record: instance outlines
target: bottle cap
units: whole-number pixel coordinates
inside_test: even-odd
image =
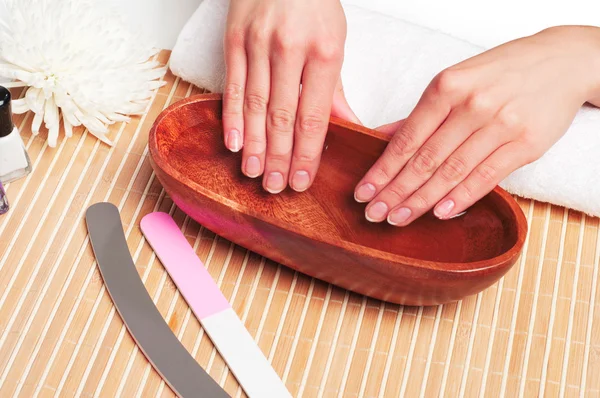
[[[12,119],[11,98],[10,91],[4,87],[0,86],[0,138],[7,136],[13,131],[14,125]]]

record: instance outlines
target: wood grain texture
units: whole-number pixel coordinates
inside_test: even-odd
[[[462,216],[443,222],[429,213],[403,229],[384,223],[371,223],[364,218],[364,206],[353,199],[354,188],[364,174],[384,150],[387,142],[380,133],[337,119],[331,120],[318,175],[309,191],[298,193],[289,189],[277,195],[271,195],[262,188],[259,179],[249,179],[241,174],[241,155],[229,152],[222,143],[221,98],[219,94],[204,94],[174,104],[161,113],[150,132],[149,151],[157,177],[179,208],[210,230],[248,249],[306,274],[371,297],[403,305],[435,305],[458,300],[466,296],[478,293],[493,284],[509,270],[519,256],[525,240],[527,228],[526,220],[515,200],[499,187],[473,206]]]
[[[119,206],[129,247],[141,278],[162,315],[195,359],[233,396],[241,390],[141,234],[138,222],[152,210],[171,213],[194,249],[293,395],[299,397],[457,397],[542,396],[600,397],[600,245],[599,220],[560,207],[518,198],[530,228],[521,257],[504,277],[484,291],[451,304],[423,308],[397,305],[367,298],[294,271],[231,243],[188,218],[172,201],[154,175],[146,149],[149,131],[158,114],[167,106],[202,91],[168,74],[148,113],[125,124],[111,126],[112,149],[102,145],[80,128],[69,141],[61,138],[56,149],[45,146],[45,131],[34,137],[30,129],[32,114],[15,116],[34,165],[33,174],[6,187],[13,208],[0,219],[0,397],[175,397],[137,348],[117,314],[103,286],[86,233],[84,214],[89,205],[105,199]],[[161,53],[159,61],[166,64],[169,53]],[[15,90],[15,99],[23,94]]]

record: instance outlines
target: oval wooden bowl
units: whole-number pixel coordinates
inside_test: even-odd
[[[221,94],[205,94],[178,102],[161,113],[150,132],[149,147],[152,163],[159,180],[176,204],[192,218],[217,234],[241,246],[305,274],[374,298],[406,305],[432,305],[454,301],[481,291],[495,282],[506,273],[517,260],[525,240],[527,225],[521,209],[509,194],[498,188],[470,208],[463,216],[443,222],[428,214],[405,228],[392,227],[386,223],[369,223],[364,216],[364,205],[353,200],[353,191],[356,184],[385,148],[386,140],[381,133],[332,118],[319,171],[312,188],[302,194],[288,189],[276,196],[263,191],[260,179],[249,179],[240,172],[241,154],[228,151],[222,142]]]

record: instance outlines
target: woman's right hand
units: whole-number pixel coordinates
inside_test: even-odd
[[[269,193],[280,193],[289,184],[295,191],[303,191],[309,188],[316,175],[331,114],[354,122],[358,120],[345,100],[340,79],[346,30],[345,16],[339,0],[231,0],[225,37],[225,57],[227,69],[223,109],[224,144],[233,152],[243,149],[242,170],[245,175],[253,178],[263,175],[263,186]]]

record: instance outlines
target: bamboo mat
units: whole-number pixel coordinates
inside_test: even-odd
[[[16,117],[34,166],[33,174],[6,187],[13,209],[0,218],[0,397],[20,396],[101,397],[170,397],[174,395],[141,354],[115,312],[96,267],[83,220],[85,210],[93,203],[109,200],[120,208],[130,249],[144,283],[168,323],[197,361],[233,396],[242,392],[141,234],[138,223],[145,214],[155,210],[171,212],[213,276],[294,396],[316,397],[479,396],[600,396],[600,293],[599,276],[600,240],[598,219],[554,206],[518,199],[529,221],[530,233],[522,257],[504,279],[482,293],[458,303],[429,308],[401,307],[360,296],[291,271],[214,235],[186,217],[165,194],[150,168],[146,146],[148,131],[159,112],[169,104],[201,91],[167,74],[167,85],[156,95],[148,114],[126,125],[115,126],[111,135],[117,145],[111,149],[80,129],[53,149],[46,146],[43,132],[38,138],[30,135],[31,114]],[[169,53],[162,52],[159,58],[166,63]]]

